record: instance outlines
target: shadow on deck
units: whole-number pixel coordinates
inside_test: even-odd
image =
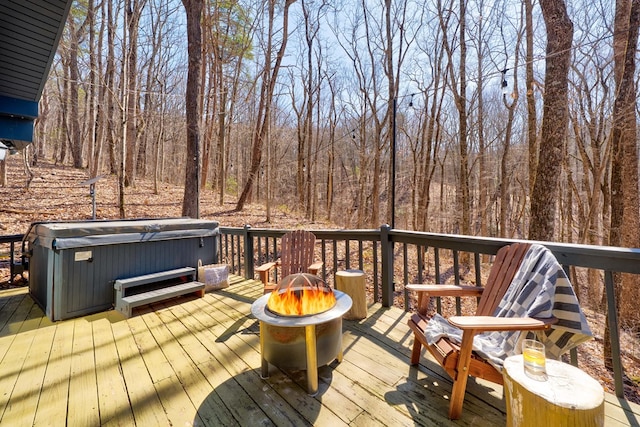
[[[231,276],[231,287],[197,298],[183,298],[143,309],[127,320],[114,310],[52,324],[23,288],[0,291],[0,423],[14,426],[46,424],[51,425],[197,425],[218,426],[253,425],[332,426],[347,425],[388,426],[473,425],[484,426],[505,425],[502,387],[470,379],[462,418],[454,423],[447,418],[451,381],[436,364],[425,358],[419,367],[410,367],[408,361],[413,338],[406,324],[408,314],[396,308],[389,309],[373,304],[365,321],[343,321],[343,361],[319,368],[319,394],[311,398],[306,391],[305,372],[283,372],[271,365],[269,379],[260,379],[259,324],[250,314],[250,304],[263,293],[259,282]],[[640,407],[607,394],[606,425],[638,425]]]

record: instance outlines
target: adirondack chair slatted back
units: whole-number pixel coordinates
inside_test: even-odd
[[[307,273],[309,266],[314,262],[314,251],[316,236],[311,232],[303,230],[297,230],[284,235],[281,240],[281,271],[282,277],[297,273]]]
[[[476,315],[483,316],[491,316],[494,312],[509,287],[515,276],[526,253],[531,245],[527,243],[514,243],[510,245],[503,247],[498,251],[489,276],[485,285],[485,290],[481,297],[476,311]]]

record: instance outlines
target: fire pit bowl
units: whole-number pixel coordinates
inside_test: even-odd
[[[332,290],[322,279],[315,275],[304,273],[297,273],[285,276],[271,293],[267,303],[267,309],[278,315],[289,316],[304,316],[318,314],[332,308],[336,304],[336,299]]]
[[[260,346],[262,363],[261,374],[262,378],[268,378],[268,371],[269,363],[282,369],[307,371],[307,385],[309,394],[315,395],[318,389],[317,368],[330,362],[335,359],[342,361],[342,316],[352,307],[352,301],[349,295],[336,290],[332,290],[336,303],[329,309],[315,314],[300,316],[290,316],[277,314],[266,306],[272,293],[262,296],[252,304],[251,312],[260,322]]]

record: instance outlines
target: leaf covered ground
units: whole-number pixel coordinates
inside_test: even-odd
[[[0,186],[0,198],[3,202],[0,208],[0,234],[25,233],[32,222],[47,221],[85,220],[92,218],[92,201],[88,185],[81,184],[90,178],[87,170],[59,166],[41,161],[39,165],[31,168],[34,175],[28,188],[24,187],[28,179],[20,156],[9,156],[7,175],[7,183],[5,187]],[[242,226],[246,224],[263,228],[299,228],[302,224],[309,225],[309,221],[285,207],[274,207],[271,211],[271,222],[266,222],[266,212],[264,204],[248,203],[242,211],[235,211],[235,199],[228,195],[223,205],[218,204],[218,195],[208,188],[201,191],[201,200],[200,204],[201,218],[218,220],[222,226]],[[183,187],[160,183],[159,192],[155,195],[153,182],[148,180],[137,180],[135,187],[125,188],[125,211],[128,218],[180,217],[182,209]],[[95,184],[96,219],[119,219],[118,201],[117,180],[115,175],[106,175]],[[319,222],[312,225],[316,228],[335,228],[331,224]]]

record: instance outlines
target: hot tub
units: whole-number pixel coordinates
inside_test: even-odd
[[[28,261],[30,294],[51,320],[60,320],[111,309],[114,302],[114,280],[126,278],[184,267],[197,267],[199,259],[204,264],[216,263],[218,259],[217,236],[219,232],[217,221],[183,218],[163,219],[33,223],[26,237],[28,246],[25,251]]]

